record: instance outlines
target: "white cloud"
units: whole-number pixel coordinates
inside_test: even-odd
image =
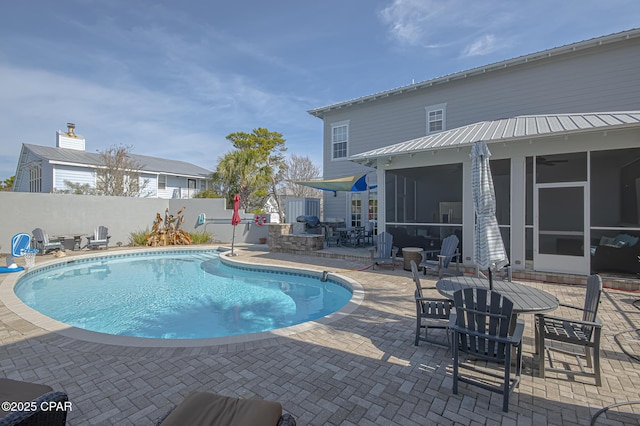
[[[477,56],[481,56],[486,55],[492,53],[496,50],[498,46],[496,37],[492,34],[484,35],[477,39],[465,48],[462,54],[463,57]]]
[[[437,1],[433,0],[391,0],[390,4],[379,12],[380,19],[387,27],[390,36],[399,44],[404,46],[426,48],[443,48],[460,52],[459,57],[487,55],[507,45],[501,42],[494,34],[506,32],[516,21],[516,14],[504,8],[503,2],[496,0],[484,0],[480,2],[464,0]]]
[[[425,44],[431,32],[429,26],[437,20],[444,10],[444,3],[430,0],[393,0],[391,4],[380,11],[380,16],[382,20],[389,28],[390,34],[401,43],[414,46]]]

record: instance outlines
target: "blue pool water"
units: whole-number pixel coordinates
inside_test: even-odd
[[[318,278],[301,274],[281,273],[231,267],[220,262],[218,254],[214,252],[177,252],[109,257],[72,262],[27,274],[15,285],[15,293],[24,303],[47,316],[75,327],[109,334],[151,338],[180,339],[211,338],[266,331],[286,327],[320,318],[340,309],[351,299],[352,292],[336,282],[323,282]]]

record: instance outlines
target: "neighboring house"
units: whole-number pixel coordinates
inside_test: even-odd
[[[23,143],[15,176],[14,192],[37,192],[44,193],[63,192],[69,190],[64,181],[68,181],[78,184],[88,184],[95,188],[99,170],[104,167],[100,153],[85,152],[85,138],[74,133],[75,126],[69,122],[67,132],[56,131],[56,148]],[[141,197],[164,198],[193,198],[198,192],[207,188],[211,171],[186,162],[133,154],[129,154],[130,159],[143,166],[140,171]]]
[[[597,264],[599,270],[611,269],[598,262],[603,247],[617,238],[628,245],[640,234],[640,57],[640,29],[634,29],[512,59],[308,111],[324,121],[324,179],[367,172],[370,186],[378,184],[375,190],[324,195],[324,215],[349,217],[350,225],[361,225],[368,219],[377,219],[379,231],[386,230],[394,234],[394,245],[437,249],[443,237],[455,232],[460,238],[464,264],[472,266],[475,217],[471,194],[470,147],[477,140],[486,140],[492,153],[491,164],[497,200],[497,216],[513,269],[586,274]],[[637,264],[627,261],[621,272],[634,272]],[[640,243],[636,243],[634,256],[640,255]]]

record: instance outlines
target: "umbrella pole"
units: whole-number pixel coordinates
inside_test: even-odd
[[[235,225],[233,226],[232,241],[231,256],[237,256],[234,254],[234,250],[235,232],[236,226]]]
[[[488,269],[489,287],[490,291],[493,291],[493,281],[491,265]]]

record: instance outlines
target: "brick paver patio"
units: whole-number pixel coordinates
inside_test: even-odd
[[[297,420],[299,425],[463,425],[514,424],[588,425],[596,411],[612,404],[640,400],[640,310],[633,305],[640,294],[606,289],[599,316],[605,324],[602,352],[603,386],[597,388],[589,378],[573,378],[549,373],[543,381],[533,367],[533,334],[530,315],[526,316],[523,382],[511,397],[510,413],[502,413],[500,396],[462,384],[458,396],[451,392],[450,351],[426,344],[414,346],[414,286],[409,273],[401,268],[352,271],[368,266],[362,262],[246,250],[240,250],[239,261],[274,264],[340,272],[361,283],[365,291],[364,302],[348,317],[295,334],[243,343],[201,347],[165,348],[126,347],[81,341],[46,331],[28,322],[0,303],[0,377],[43,383],[68,393],[73,409],[68,418],[69,425],[92,424],[149,425],[191,391],[205,390],[232,396],[278,400]],[[640,424],[640,403],[613,408],[598,417],[598,424]],[[564,302],[581,305],[584,297],[584,287],[527,282],[533,286],[551,292]]]

